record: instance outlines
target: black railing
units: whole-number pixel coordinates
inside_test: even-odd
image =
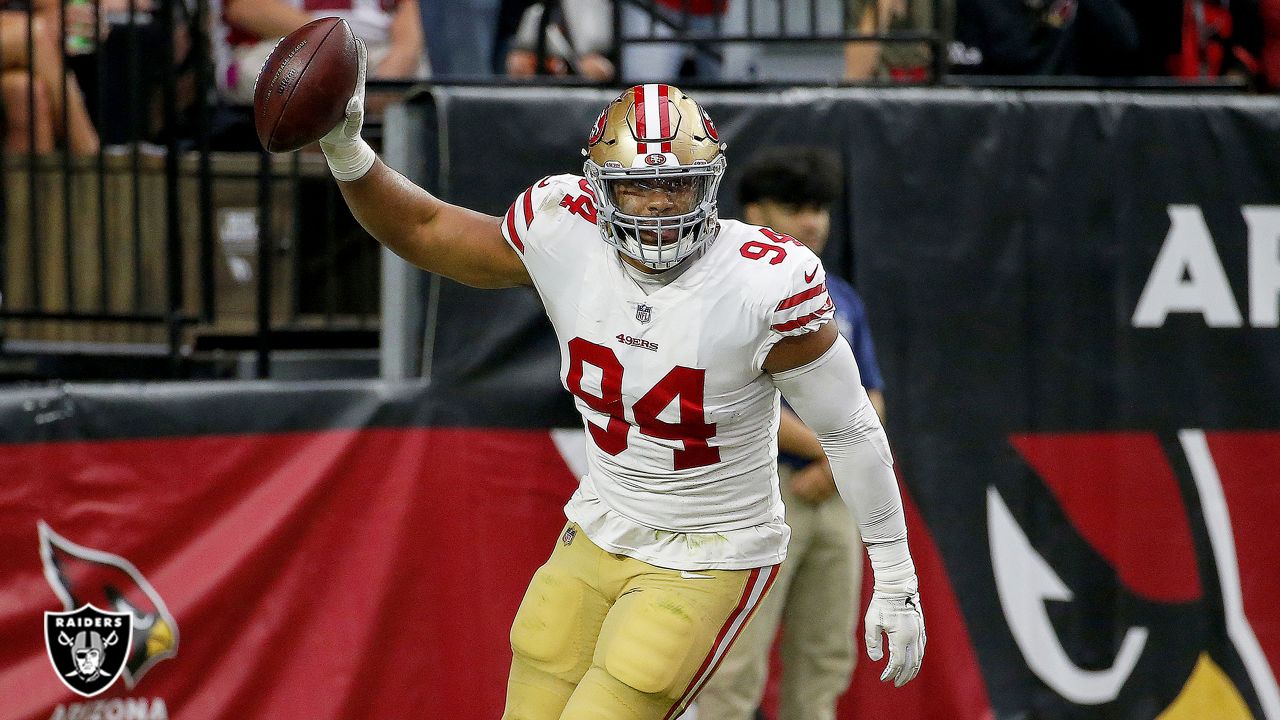
[[[164,0],[149,10],[130,0],[127,12],[112,18],[95,1],[93,23],[110,31],[90,39],[74,35],[67,5],[50,12],[53,23],[33,10],[9,13],[4,20],[27,26],[27,147],[0,149],[0,213],[0,355],[79,353],[107,342],[130,346],[153,358],[138,373],[178,377],[243,372],[225,356],[253,352],[256,376],[267,376],[271,352],[281,347],[375,346],[377,326],[377,249],[349,218],[319,155],[269,156],[251,145],[226,143],[213,136],[212,118],[228,118],[251,129],[249,111],[225,105],[214,91],[209,0]],[[58,116],[43,126],[36,112],[48,90],[56,94]],[[64,73],[42,67],[53,51],[90,52],[66,56]],[[86,118],[91,117],[96,139],[74,134]],[[373,273],[371,278],[352,280],[351,272]]]

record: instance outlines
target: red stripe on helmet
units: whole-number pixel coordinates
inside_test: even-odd
[[[647,121],[645,109],[644,94],[644,85],[637,85],[634,90],[634,103],[636,122],[636,131],[639,140],[647,139]]]
[[[658,86],[658,98],[660,133],[660,137],[664,139],[671,137],[670,126],[670,114],[669,91],[669,86],[664,84]]]

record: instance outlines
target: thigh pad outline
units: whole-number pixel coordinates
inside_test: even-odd
[[[642,594],[627,611],[605,653],[604,668],[612,677],[638,691],[647,694],[683,690],[684,682],[678,689],[674,687],[689,654],[700,635],[697,631],[696,609],[677,593],[654,590]]]
[[[568,672],[581,663],[589,661],[590,650],[582,651],[579,635],[583,630],[586,619],[583,611],[589,590],[583,582],[559,568],[544,566],[537,571],[531,581],[513,622],[510,639],[513,652],[552,673]]]

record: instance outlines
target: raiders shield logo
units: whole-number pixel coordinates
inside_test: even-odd
[[[653,307],[643,303],[638,303],[636,309],[636,317],[637,321],[643,324],[650,323]]]
[[[177,654],[179,636],[177,623],[157,591],[130,561],[118,555],[76,544],[60,535],[41,520],[38,526],[45,577],[66,611],[89,606],[106,609],[109,614],[124,613],[131,618],[130,626],[118,632],[118,643],[110,646],[124,654],[123,670],[115,669],[114,673],[121,674],[127,687],[132,689],[149,669],[159,662]],[[49,639],[51,648],[59,641],[56,633]],[[101,633],[101,641],[105,644],[110,635],[110,631]],[[68,636],[74,644],[77,636],[69,631]],[[91,637],[86,635],[85,642],[91,642]]]
[[[74,611],[64,612],[45,612],[45,639],[47,652],[55,671],[64,684],[74,692],[85,697],[92,697],[108,689],[120,675],[125,666],[133,629],[132,614],[127,612],[107,612],[87,604]]]

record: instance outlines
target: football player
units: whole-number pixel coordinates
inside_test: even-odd
[[[878,661],[887,635],[890,655],[881,678],[902,686],[920,669],[926,639],[915,574],[887,438],[864,390],[850,347],[837,333],[821,263],[803,244],[770,229],[717,218],[717,192],[725,167],[724,147],[710,118],[694,100],[673,86],[656,84],[630,87],[604,109],[588,136],[583,176],[544,177],[519,195],[503,217],[488,216],[435,198],[386,166],[362,139],[364,52],[361,46],[360,78],[343,122],[320,142],[353,214],[370,233],[401,257],[422,268],[476,287],[534,286],[559,337],[562,383],[574,395],[588,435],[589,470],[565,508],[568,523],[547,561],[534,575],[513,623],[505,720],[669,720],[679,715],[701,689],[765,595],[786,553],[788,536],[775,473],[780,393],[818,437],[870,556],[875,583],[866,618],[868,654]]]

